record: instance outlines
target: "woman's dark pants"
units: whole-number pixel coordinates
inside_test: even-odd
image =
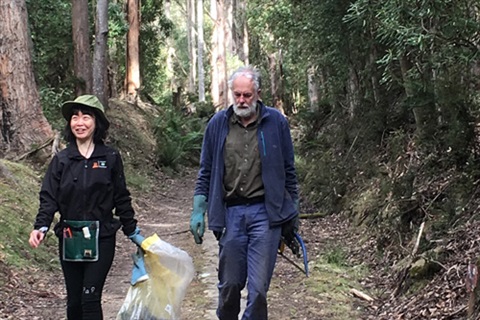
[[[62,261],[62,243],[61,238],[59,247],[60,251],[60,259],[66,285],[67,293],[67,320],[103,320],[103,315],[101,301],[104,284],[108,273],[112,265],[115,251],[115,234],[114,236],[99,239],[99,260],[95,262],[74,262]]]

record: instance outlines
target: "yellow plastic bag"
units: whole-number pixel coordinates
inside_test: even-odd
[[[117,316],[116,320],[176,320],[181,319],[180,314],[182,301],[186,293],[187,288],[194,276],[194,266],[191,257],[184,251],[162,240],[155,234],[142,241],[142,247],[144,255],[145,268],[148,274],[148,279],[137,283],[129,288],[124,302]]]

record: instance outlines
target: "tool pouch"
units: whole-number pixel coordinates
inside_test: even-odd
[[[62,257],[64,261],[84,261],[93,262],[98,261],[99,252],[98,247],[99,221],[89,221],[63,220],[63,248]]]

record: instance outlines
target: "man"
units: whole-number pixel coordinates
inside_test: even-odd
[[[294,236],[298,220],[298,200],[297,179],[294,164],[294,154],[290,131],[286,118],[274,108],[266,107],[260,100],[260,73],[249,65],[238,69],[233,73],[228,82],[234,98],[234,104],[227,109],[219,112],[208,122],[203,142],[199,171],[194,194],[193,209],[190,222],[190,228],[197,243],[201,243],[205,227],[204,215],[208,210],[208,228],[213,231],[219,243],[218,289],[219,295],[217,315],[220,320],[239,320],[241,291],[247,283],[248,292],[247,303],[242,320],[260,320],[267,319],[267,293],[275,265],[278,247],[282,236],[288,243]]]

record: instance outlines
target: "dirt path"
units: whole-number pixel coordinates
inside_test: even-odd
[[[215,253],[216,242],[211,234],[207,233],[201,246],[195,244],[189,230],[189,215],[191,210],[195,175],[195,171],[185,171],[183,177],[174,179],[163,178],[155,188],[155,192],[147,199],[135,198],[135,208],[142,234],[149,236],[156,233],[161,239],[189,253],[193,260],[196,268],[196,276],[189,287],[182,310],[182,318],[187,319],[215,319],[214,315],[216,287]],[[129,286],[132,261],[130,255],[134,252],[134,248],[129,240],[124,237],[119,237],[117,254],[104,291],[104,312],[106,320],[115,319],[116,315],[122,304]]]
[[[188,289],[182,308],[182,320],[205,320],[216,319],[215,314],[217,295],[217,244],[211,232],[207,231],[202,245],[196,245],[188,230],[196,172],[192,169],[184,172],[182,177],[169,178],[164,176],[160,177],[154,191],[145,196],[133,194],[135,209],[142,233],[146,236],[156,233],[161,239],[187,252],[193,258],[196,274]],[[269,318],[273,320],[284,320],[361,319],[356,316],[337,318],[325,311],[325,306],[340,304],[344,307],[353,308],[351,299],[343,295],[341,301],[323,289],[317,289],[318,285],[332,280],[317,278],[324,271],[314,264],[310,265],[310,271],[313,276],[308,278],[286,260],[279,256],[269,292]],[[58,320],[65,319],[65,295],[62,275],[58,269],[57,274],[40,274],[32,279],[31,283],[14,285],[15,292],[0,293],[0,300],[5,301],[0,303],[0,319],[27,319]],[[105,320],[115,320],[130,285],[130,274],[132,266],[131,254],[137,249],[120,231],[117,236],[117,249],[113,266],[108,277],[103,297],[103,305]],[[308,249],[311,263],[320,256],[325,241],[331,241],[335,234],[330,232],[330,224],[341,230],[344,226],[342,221],[332,220],[301,221],[302,233]],[[335,239],[341,247],[341,239]],[[342,274],[337,277],[349,277]]]

